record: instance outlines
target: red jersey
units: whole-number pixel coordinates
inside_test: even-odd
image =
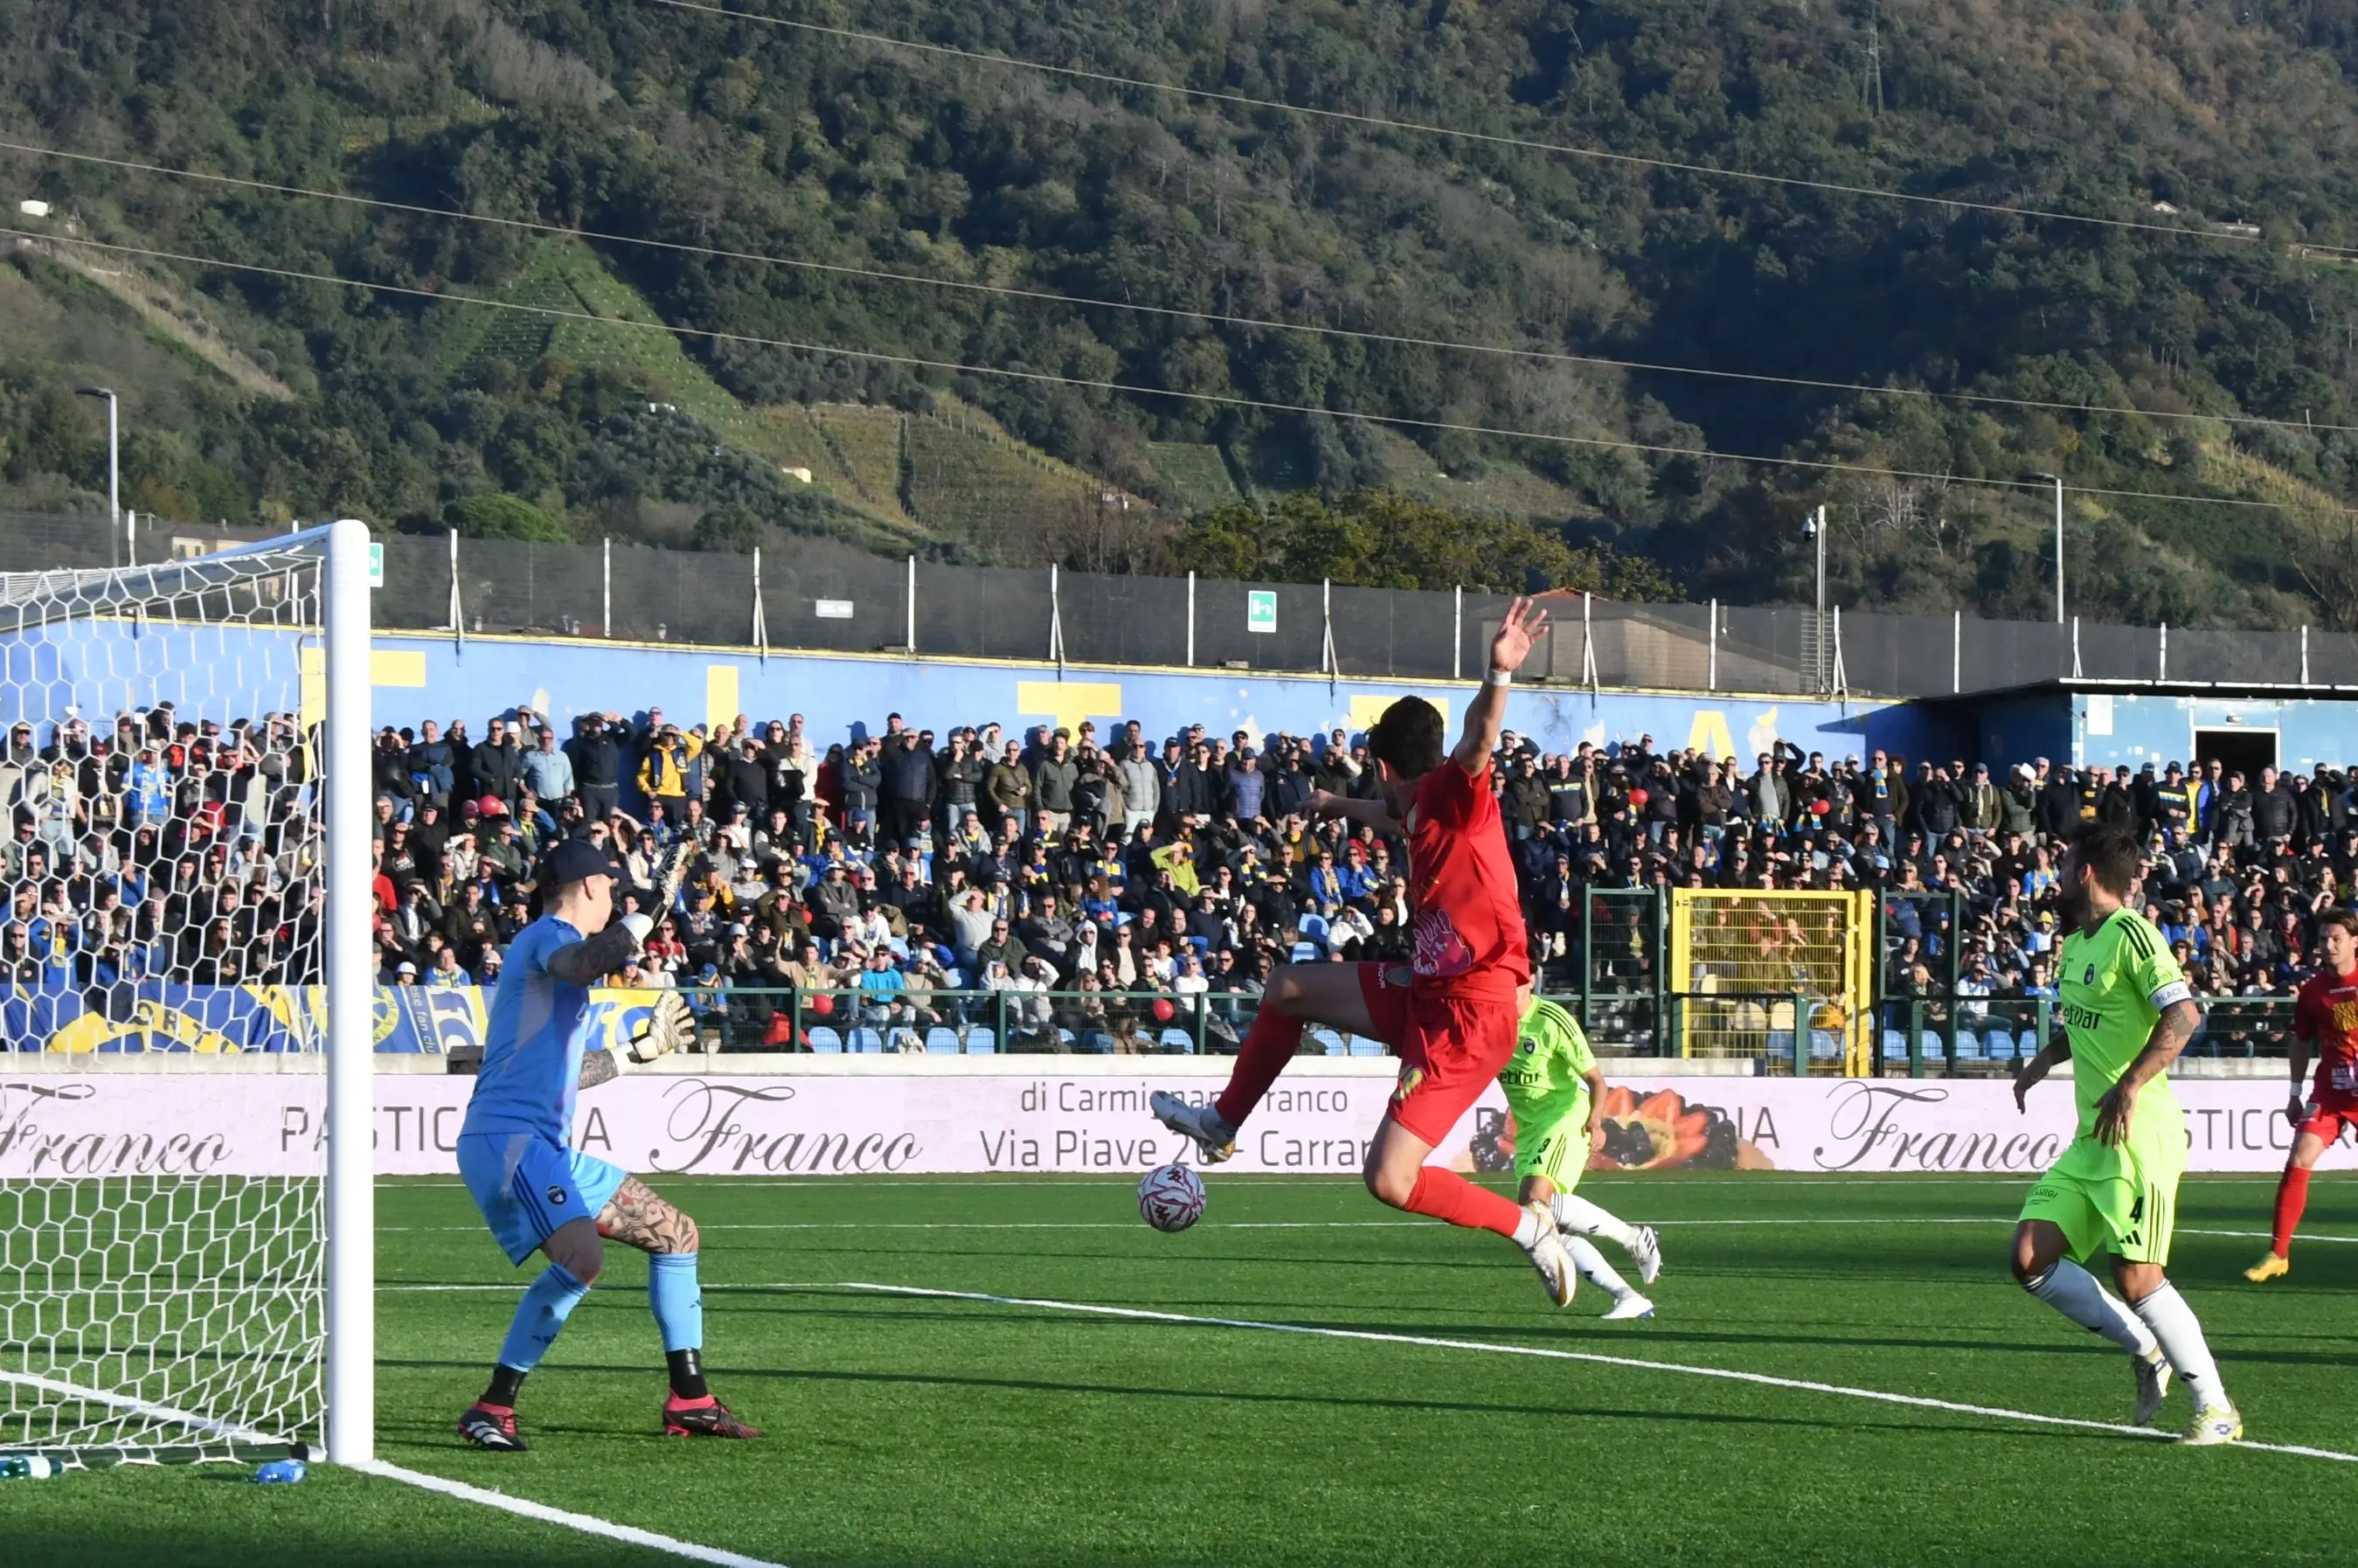
[[[2313,1044],[2318,1058],[2315,1086],[2318,1094],[2358,1092],[2358,973],[2345,978],[2321,967],[2299,990],[2295,1008],[2294,1034]]]
[[[1531,981],[1528,938],[1506,834],[1487,769],[1471,776],[1453,760],[1446,759],[1419,783],[1410,823],[1411,890],[1413,905],[1413,985],[1433,994],[1472,996],[1510,992]]]

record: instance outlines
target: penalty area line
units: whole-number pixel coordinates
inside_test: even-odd
[[[359,1473],[382,1477],[522,1517],[719,1568],[784,1568],[780,1564],[730,1551],[700,1545],[646,1530],[557,1508],[382,1461],[371,1460],[350,1466]]]
[[[1474,1353],[1568,1361],[1681,1375],[2047,1426],[2082,1430],[2157,1441],[2172,1441],[2170,1434],[2149,1428],[1961,1402],[1735,1369],[1547,1347],[1255,1320],[1196,1315],[1085,1303],[860,1281],[844,1281],[831,1288],[905,1297],[962,1301],[1181,1325],[1226,1328]],[[2358,1454],[2312,1447],[2244,1441],[2233,1445],[2243,1449],[2358,1464]]]

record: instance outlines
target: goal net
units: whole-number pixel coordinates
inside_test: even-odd
[[[123,1460],[322,1452],[332,1399],[340,1438],[368,1442],[367,1379],[330,1376],[331,1324],[338,1358],[366,1345],[369,983],[352,988],[353,931],[330,911],[355,909],[366,930],[366,574],[364,529],[341,524],[262,545],[144,568],[0,575],[0,807],[6,811],[0,867],[0,1448]],[[359,1174],[331,1167],[329,1125],[354,1125]]]
[[[1811,1071],[1858,1074],[1870,1070],[1871,895],[1846,892],[1681,889],[1672,893],[1669,981],[1679,1014],[1679,1050],[1688,1056],[1757,1056],[1773,1072],[1804,1065]]]

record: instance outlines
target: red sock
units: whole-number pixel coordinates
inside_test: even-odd
[[[1305,1027],[1305,1021],[1284,1016],[1272,1007],[1262,1007],[1257,1013],[1241,1044],[1228,1084],[1215,1103],[1215,1108],[1230,1128],[1240,1128],[1290,1060],[1297,1053]]]
[[[1409,1211],[1434,1217],[1456,1226],[1491,1230],[1513,1238],[1523,1217],[1523,1210],[1510,1199],[1471,1183],[1452,1171],[1429,1164],[1421,1168],[1405,1206]]]
[[[2277,1257],[2288,1257],[2292,1239],[2304,1212],[2311,1172],[2308,1169],[2289,1164],[2282,1173],[2276,1199],[2273,1251]]]

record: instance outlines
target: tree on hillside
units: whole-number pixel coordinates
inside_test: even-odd
[[[1654,563],[1599,546],[1572,546],[1559,533],[1496,513],[1456,511],[1384,488],[1356,490],[1330,499],[1311,492],[1295,492],[1264,505],[1238,502],[1214,510],[1174,542],[1177,565],[1215,577],[1278,581],[1331,581],[1357,586],[1445,590],[1456,587],[1509,594],[1570,588],[1620,600],[1674,600],[1683,596]]]

